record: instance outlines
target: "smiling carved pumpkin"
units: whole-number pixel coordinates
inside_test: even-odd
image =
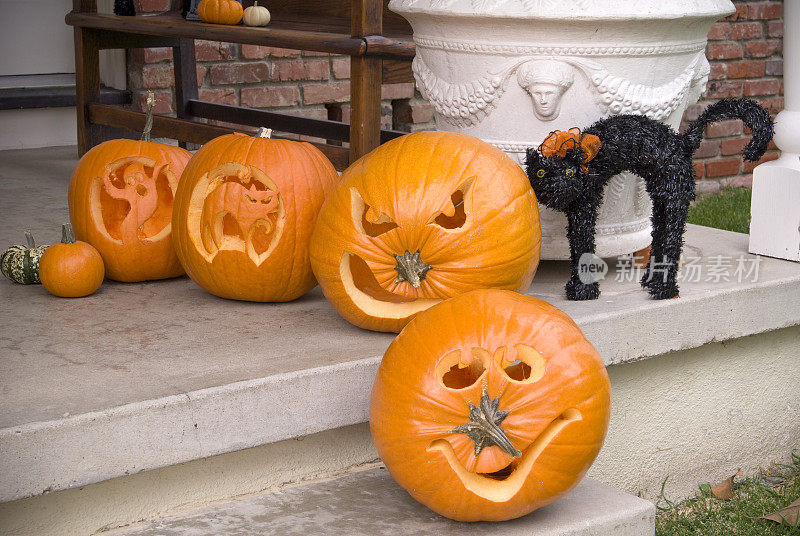
[[[389,141],[354,163],[342,175],[341,180],[322,208],[311,242],[311,260],[314,272],[328,300],[345,319],[358,326],[378,331],[398,331],[417,313],[442,300],[477,288],[527,289],[539,263],[541,236],[537,200],[522,169],[500,150],[476,138],[449,132],[420,132]]]
[[[378,453],[395,480],[419,501],[443,516],[462,521],[497,521],[517,518],[560,498],[579,482],[600,450],[607,429],[610,407],[610,384],[602,359],[574,322],[563,312],[539,299],[507,291],[477,290],[443,302],[416,316],[391,344],[381,363],[371,395],[370,428]]]
[[[173,217],[175,249],[188,275],[208,292],[224,298],[253,301],[290,301],[305,293],[316,284],[308,257],[308,244],[316,217],[325,197],[338,178],[335,168],[320,151],[309,143],[270,138],[270,129],[261,129],[256,137],[238,133],[222,136],[207,143],[192,158],[187,166],[176,194]]]

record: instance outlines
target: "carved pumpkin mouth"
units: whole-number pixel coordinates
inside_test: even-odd
[[[508,466],[492,473],[475,473],[468,471],[458,459],[451,443],[445,439],[437,439],[431,442],[426,451],[433,452],[441,452],[466,489],[483,498],[495,502],[504,502],[509,500],[519,492],[528,478],[539,456],[544,450],[563,429],[573,422],[582,420],[582,413],[576,408],[569,408],[549,423],[539,435],[527,448],[522,451],[522,455],[512,461]]]
[[[355,254],[344,252],[341,258],[339,270],[342,283],[346,292],[354,304],[365,313],[374,316],[390,319],[402,319],[426,309],[442,300],[438,299],[412,298],[393,293],[382,287],[364,259]]]

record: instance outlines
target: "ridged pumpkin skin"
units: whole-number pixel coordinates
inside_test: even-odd
[[[318,149],[308,143],[277,139],[258,138],[242,134],[231,134],[214,139],[200,149],[186,167],[175,200],[173,220],[174,230],[173,237],[177,253],[188,275],[208,292],[224,298],[262,302],[281,302],[296,299],[316,285],[309,261],[308,247],[315,220],[327,193],[331,191],[338,177],[333,165]]]
[[[177,277],[184,273],[173,248],[171,237],[172,202],[182,172],[192,154],[179,147],[153,142],[119,139],[105,142],[91,149],[81,158],[73,172],[69,186],[68,199],[70,219],[76,238],[92,245],[99,251],[105,264],[107,278],[122,282],[134,282]]]
[[[377,451],[394,479],[420,502],[443,516],[460,521],[498,521],[520,517],[565,495],[579,482],[601,449],[610,415],[610,384],[602,359],[574,322],[560,310],[539,299],[507,291],[477,290],[441,303],[417,315],[390,345],[380,366],[371,394],[370,427]],[[520,456],[513,457],[492,443],[475,456],[473,438],[453,430],[471,421],[469,404],[479,406],[485,388],[487,401],[499,399],[499,411],[509,412],[499,425]],[[521,365],[511,366],[518,359],[527,365],[527,380]],[[492,479],[485,474],[496,473]]]
[[[64,238],[61,243],[56,243],[48,247],[40,259],[39,268],[41,282],[47,291],[58,297],[83,297],[94,293],[102,284],[104,277],[104,264],[100,253],[91,245],[82,241],[75,241],[71,230],[65,225]]]
[[[235,25],[239,23],[243,16],[243,7],[241,3],[235,0],[202,0],[197,8],[198,15],[201,20],[208,23],[230,25]]]
[[[336,189],[323,206],[311,243],[311,263],[325,295],[342,316],[355,325],[372,330],[397,332],[418,312],[441,300],[478,288],[525,289],[530,285],[540,258],[541,234],[537,201],[522,168],[500,150],[474,137],[448,132],[418,132],[387,142],[354,163],[344,172]],[[406,251],[412,259],[405,261],[417,265],[418,282],[400,278],[397,268]]]

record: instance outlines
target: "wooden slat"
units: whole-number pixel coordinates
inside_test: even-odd
[[[198,98],[198,91],[197,76],[195,54],[195,39],[181,38],[177,47],[173,47],[174,83],[176,106],[176,115],[180,118],[189,118],[191,115],[188,109],[190,100],[194,100]],[[185,142],[180,142],[181,147],[185,148]]]
[[[368,35],[364,37],[366,44],[366,50],[365,55],[382,57],[386,58],[412,60],[415,54],[415,46],[411,38],[386,37],[381,35]]]
[[[0,110],[66,107],[76,106],[76,86],[58,86],[52,87],[0,88]],[[130,104],[132,95],[129,91],[105,88],[100,90],[100,102],[106,104]]]
[[[163,47],[173,47],[177,45],[179,40],[175,38],[159,36],[152,36],[119,32],[110,30],[106,30],[100,33],[99,46],[100,49],[119,49],[140,48]]]
[[[156,115],[153,119],[152,137],[161,137],[201,144],[220,136],[244,130],[196,122],[189,120]],[[92,123],[122,128],[136,132],[141,132],[145,123],[145,114],[113,106],[98,104],[92,104],[88,107],[88,118]],[[349,164],[348,149],[324,144],[311,143],[324,152],[338,170],[344,170]]]
[[[415,82],[411,66],[411,62],[404,60],[392,60],[384,59],[382,65],[382,84],[404,83]]]
[[[75,88],[76,102],[78,152],[80,157],[99,142],[98,133],[93,127],[87,116],[87,104],[100,101],[99,45],[98,31],[82,28],[74,28],[75,67],[76,71],[76,84]],[[76,4],[80,0],[75,0]]]
[[[263,110],[226,105],[194,100],[188,102],[188,111],[192,116],[258,127],[267,127],[276,130],[334,140],[349,141],[349,124],[338,121],[315,119],[281,113],[271,112]]]
[[[363,40],[343,33],[332,33],[314,30],[313,24],[306,25],[307,29],[295,29],[281,28],[281,23],[277,21],[264,28],[256,27],[221,25],[187,21],[182,18],[179,13],[172,12],[150,17],[121,17],[105,14],[90,14],[71,12],[65,18],[67,24],[78,27],[160,36],[211,40],[326,52],[358,56],[364,53],[366,46]]]
[[[351,114],[350,137],[350,159],[354,161],[378,146],[380,142],[380,112],[382,59],[374,57],[351,57]],[[351,0],[351,36],[362,37],[374,34],[380,34],[382,30],[382,20],[383,4],[382,0]]]

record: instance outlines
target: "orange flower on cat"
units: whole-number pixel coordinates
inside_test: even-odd
[[[599,137],[591,134],[583,135],[577,127],[574,127],[567,131],[552,131],[539,147],[539,149],[543,156],[548,158],[558,156],[563,158],[568,150],[578,146],[582,148],[584,155],[582,160],[584,164],[581,169],[585,172],[587,170],[586,163],[595,157],[601,146],[601,141]]]

